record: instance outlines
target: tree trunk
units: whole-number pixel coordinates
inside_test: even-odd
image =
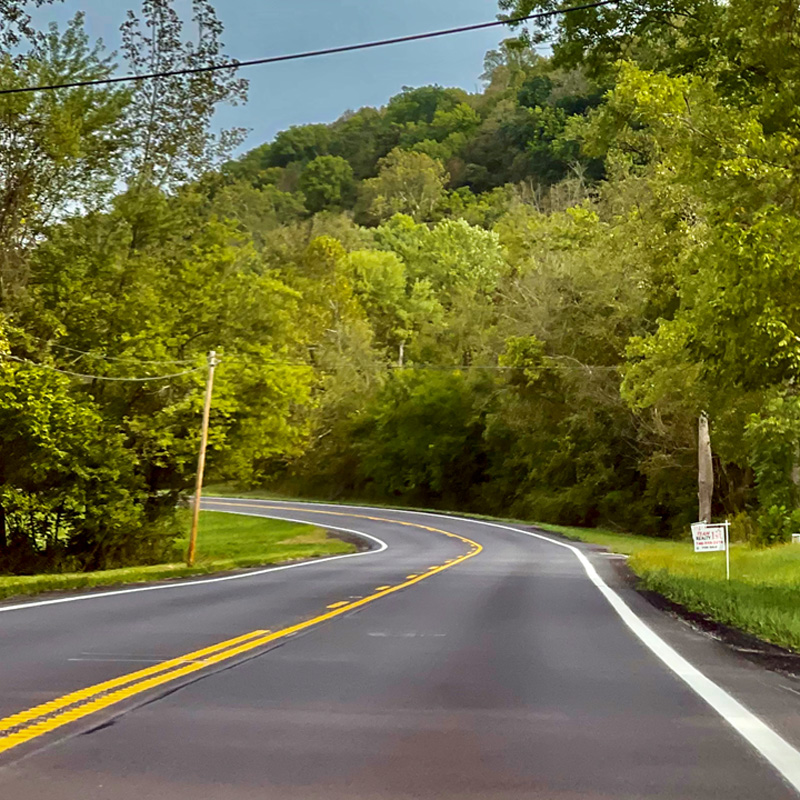
[[[699,419],[698,438],[698,488],[699,510],[699,521],[706,522],[711,522],[711,509],[714,479],[711,446],[709,430],[709,421],[706,414],[702,413]]]
[[[0,502],[0,554],[5,554],[8,550],[8,543],[6,525],[6,514],[4,506]]]

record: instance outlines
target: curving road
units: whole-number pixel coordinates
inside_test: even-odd
[[[763,671],[718,644],[657,611],[619,581],[608,556],[521,528],[421,513],[310,504],[220,500],[204,501],[207,509],[293,519],[370,536],[372,551],[281,568],[252,571],[231,577],[0,605],[0,797],[18,800],[266,798],[348,800],[395,798],[550,798],[673,798],[778,799],[800,795],[800,686],[788,678]]]

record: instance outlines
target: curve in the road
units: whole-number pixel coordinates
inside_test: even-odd
[[[96,591],[89,594],[76,595],[0,606],[0,613],[18,611],[41,607],[96,600],[111,597],[148,592],[202,587],[206,585],[246,579],[269,573],[311,566],[321,563],[366,556],[388,550],[388,544],[376,536],[365,532],[327,524],[326,528],[334,531],[356,535],[378,544],[376,548],[368,551],[331,556],[295,563],[209,578],[193,579],[107,591]],[[311,524],[306,520],[294,519],[282,516],[281,520],[303,524]],[[237,510],[238,515],[257,516],[265,517],[263,514],[252,514]]]
[[[65,668],[38,670],[44,642],[64,657],[63,636],[75,634],[84,649],[91,649],[92,636],[85,633],[86,619],[93,620],[101,633],[119,648],[133,630],[137,612],[156,626],[141,626],[147,637],[174,635],[176,619],[190,628],[180,648],[171,649],[152,667],[116,677],[112,666],[89,681],[82,672],[68,672],[58,700],[39,705],[26,701],[33,708],[0,721],[13,747],[26,740],[30,746],[13,751],[15,756],[54,741],[44,734],[90,715],[95,730],[106,716],[120,717],[133,704],[120,702],[166,683],[185,687],[197,706],[193,719],[203,718],[207,692],[224,685],[233,694],[209,706],[207,722],[214,748],[219,743],[219,703],[235,712],[243,697],[246,710],[259,700],[266,670],[271,688],[283,691],[265,705],[275,712],[278,725],[281,709],[310,708],[307,694],[313,686],[328,712],[331,696],[338,698],[341,712],[380,711],[369,718],[384,719],[388,707],[395,716],[410,706],[443,723],[438,708],[474,716],[476,707],[492,711],[471,733],[495,753],[498,720],[505,723],[502,753],[512,750],[522,765],[536,750],[526,737],[534,736],[540,752],[550,753],[552,762],[539,759],[530,770],[534,787],[546,775],[566,786],[572,755],[582,755],[593,767],[582,785],[597,788],[602,777],[606,785],[619,788],[627,782],[605,769],[606,759],[591,726],[597,723],[605,736],[616,736],[625,744],[610,749],[623,763],[639,796],[647,779],[703,790],[679,796],[718,797],[720,780],[739,797],[765,784],[765,796],[785,797],[789,786],[800,793],[800,752],[791,744],[793,728],[769,709],[763,717],[753,713],[735,697],[753,700],[729,679],[668,630],[620,586],[617,592],[580,548],[521,527],[455,516],[385,509],[380,516],[365,508],[217,499],[210,502],[213,508],[314,524],[324,514],[321,524],[334,529],[338,516],[365,520],[362,526],[398,545],[391,559],[368,559],[323,565],[346,555],[290,567],[322,565],[318,570],[303,570],[308,582],[268,576],[248,584],[247,578],[289,568],[279,567],[232,576],[64,598],[55,603],[109,597],[108,604],[89,604],[74,611],[72,607],[8,616],[9,631],[26,646],[14,692],[41,688],[48,676],[65,674]],[[365,642],[386,641],[369,638],[391,634],[391,620],[417,619],[415,630],[435,616],[441,636],[453,635],[453,644],[417,647],[398,665],[385,659],[371,665],[374,672],[356,668],[362,661],[351,657]],[[294,660],[288,670],[282,658],[248,660],[242,655],[263,653],[270,642],[367,605],[365,612],[330,629],[315,628],[315,635],[293,640]],[[390,604],[373,604],[376,599],[412,585],[473,556],[491,540],[493,558],[478,559],[467,571],[469,590],[453,572]],[[129,715],[124,730],[102,727],[108,763],[128,763],[131,759],[130,741],[145,742],[148,737],[128,739],[147,714]],[[200,650],[196,648],[238,632],[263,626],[262,583],[280,583],[283,609],[276,632],[257,630]],[[49,764],[47,775],[62,776],[65,759],[75,758],[95,775],[95,751],[79,736],[60,744],[61,760],[43,756],[35,762]],[[416,531],[403,534],[397,526],[432,531],[469,543],[468,553],[439,539],[430,562]],[[283,770],[281,788],[289,778],[305,786],[308,767],[300,758],[297,776],[284,748],[273,752],[272,773]],[[414,764],[426,759],[432,741],[420,715],[402,716],[410,730],[422,729],[421,745],[410,750]],[[196,616],[191,588],[236,579],[236,592],[210,585],[204,615]],[[532,721],[547,719],[551,725],[520,729],[507,707],[523,701]],[[470,763],[457,762],[472,775],[484,778],[491,787],[512,780],[503,774],[483,774]],[[163,726],[177,710],[167,700],[149,708]],[[665,740],[668,756],[646,777],[639,773],[643,758],[653,763]],[[402,730],[386,739],[389,753],[407,741]],[[331,592],[341,588],[353,599],[355,593],[370,596],[332,603]],[[158,598],[134,593],[173,588],[165,604]],[[692,766],[692,783],[674,777],[675,767]],[[338,731],[338,718],[317,717],[328,721],[319,736]],[[258,716],[258,731],[271,732],[272,716]],[[598,648],[597,658],[589,658],[586,646],[577,640],[578,634]],[[331,662],[338,665],[346,652],[348,670],[329,673]],[[209,669],[216,664],[239,665],[233,678],[230,671]],[[237,718],[247,731],[255,719],[249,713]],[[312,732],[302,726],[303,713],[297,727],[304,744]],[[207,678],[195,692],[190,685],[192,675]],[[542,545],[520,547],[521,535]],[[532,688],[526,672],[535,670],[538,682]],[[295,679],[299,652],[305,670]],[[353,759],[353,753],[334,750],[341,758]],[[381,574],[380,585],[362,581]],[[117,629],[121,620],[128,622],[122,637]],[[153,698],[144,695],[136,701],[140,707]],[[120,593],[135,594],[130,600],[111,596]],[[768,786],[780,774],[786,783]],[[206,626],[205,616],[210,614],[217,624]],[[91,682],[94,686],[74,692],[74,688]],[[26,623],[34,626],[30,636],[24,633]],[[715,781],[705,784],[705,775],[715,775]],[[764,703],[750,706],[761,714]],[[369,537],[364,530],[343,529]],[[217,634],[209,639],[203,637],[216,628]],[[60,628],[66,619],[74,627]],[[697,765],[703,752],[708,761]],[[93,714],[111,706],[110,713]],[[31,609],[37,602],[16,607]],[[413,665],[411,681],[405,672]],[[440,774],[439,765],[428,777]],[[234,629],[219,624],[234,622]],[[668,642],[677,641],[680,652]],[[187,649],[188,655],[172,657]],[[646,796],[662,796],[656,790]]]
[[[381,589],[366,597],[336,604],[324,613],[277,631],[255,631],[111,680],[76,691],[0,720],[0,754],[4,753],[140,694],[235,658],[357,609],[416,584],[478,555],[483,549],[480,544],[462,535],[417,523],[393,520],[375,516],[342,512],[320,511],[328,516],[344,516],[378,522],[386,522],[424,530],[459,540],[470,548],[466,553],[417,574],[410,575],[401,583]],[[215,505],[230,506],[231,510],[245,508],[247,504],[219,502]],[[103,595],[91,595],[65,599],[61,601],[87,599]],[[17,607],[24,608],[56,602],[51,600]],[[366,534],[368,538],[378,541],[385,550],[387,545],[376,537]],[[200,583],[230,579],[236,575]],[[304,508],[294,510],[315,513]],[[109,592],[107,597],[121,592]],[[283,505],[282,510],[293,511]],[[364,533],[350,530],[360,536]]]
[[[739,734],[769,762],[799,794],[800,792],[800,752],[720,686],[703,674],[637,616],[619,595],[602,578],[581,550],[574,546],[531,531],[483,520],[475,520],[482,525],[529,536],[571,551],[579,561],[589,579],[597,588],[631,631],[663,664],[683,681],[708,704]],[[426,512],[409,512],[395,508],[394,513],[430,516],[436,519],[465,519],[449,515]],[[305,513],[337,514],[342,512],[318,511],[302,508]],[[283,505],[274,504],[275,509],[286,509]],[[259,504],[260,508],[269,508],[270,504]]]

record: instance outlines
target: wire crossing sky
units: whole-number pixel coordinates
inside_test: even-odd
[[[289,54],[270,56],[247,60],[232,60],[222,64],[148,73],[123,75],[107,78],[12,88],[0,89],[0,95],[50,91],[61,89],[135,82],[157,79],[163,77],[198,74],[286,62],[328,56],[432,39],[489,29],[503,27],[613,4],[617,0],[596,0],[592,2],[500,21],[492,21],[386,39],[332,47]]]
[[[223,106],[214,121],[221,127],[244,127],[251,130],[243,151],[272,139],[277,132],[295,125],[334,121],[346,111],[366,106],[382,106],[405,86],[436,85],[459,87],[472,92],[479,90],[485,54],[509,35],[507,27],[494,27],[431,40],[414,41],[399,46],[344,53],[331,58],[315,58],[274,64],[267,69],[249,69],[250,100],[246,106]],[[399,4],[370,0],[294,0],[290,3],[264,2],[260,0],[231,0],[214,4],[225,27],[225,52],[244,62],[271,54],[287,54],[397,37],[493,20],[498,13],[497,0],[407,0]],[[102,38],[110,52],[120,47],[119,27],[128,6],[138,6],[138,0],[69,0],[34,11],[34,18],[41,27],[53,20],[62,25],[78,11],[86,13],[86,27],[91,39]]]

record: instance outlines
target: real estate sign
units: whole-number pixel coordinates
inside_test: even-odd
[[[710,524],[702,523],[696,523],[691,526],[695,552],[725,551],[727,547],[726,524]]]

